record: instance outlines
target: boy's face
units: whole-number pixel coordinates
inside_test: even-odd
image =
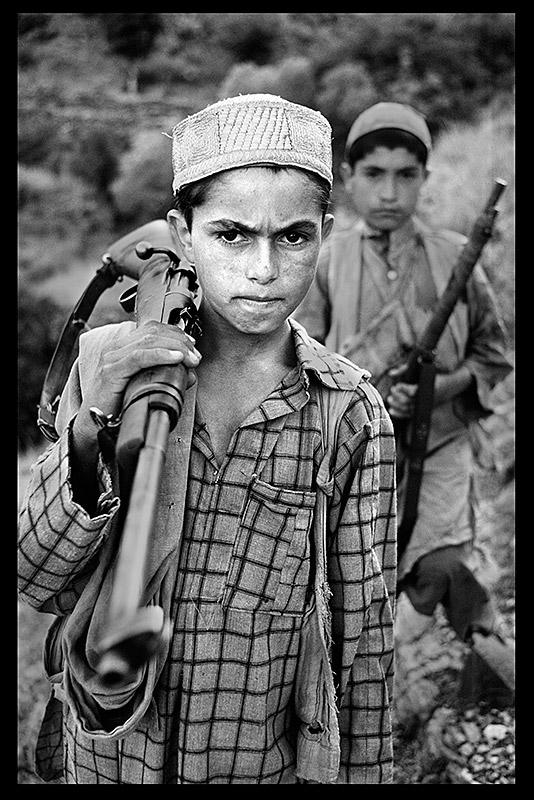
[[[393,231],[400,227],[415,211],[418,201],[421,188],[428,174],[426,170],[414,154],[402,147],[391,150],[380,145],[356,163],[352,171],[347,163],[342,166],[342,171],[345,187],[352,198],[357,214],[364,219],[371,228],[380,231]]]
[[[242,333],[269,334],[278,329],[304,298],[314,277],[320,246],[332,227],[333,215],[323,216],[317,200],[317,188],[304,172],[295,168],[276,173],[261,167],[234,169],[221,174],[211,186],[204,203],[194,209],[190,233],[181,215],[175,211],[169,213],[190,264],[195,263],[202,292],[202,314],[204,321],[227,330],[231,328]]]

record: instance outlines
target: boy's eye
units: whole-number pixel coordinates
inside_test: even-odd
[[[224,241],[231,242],[235,242],[240,235],[239,231],[234,229],[235,230],[231,230],[223,231],[219,234]]]
[[[301,234],[297,232],[288,232],[285,236],[286,240],[291,244],[295,244],[299,243],[303,239],[302,234]]]
[[[293,231],[289,231],[282,235],[280,239],[282,243],[292,246],[296,246],[304,244],[310,240],[311,233],[295,230]]]

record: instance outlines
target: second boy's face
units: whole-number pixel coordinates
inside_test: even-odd
[[[404,148],[397,148],[393,150],[380,146],[356,163],[352,173],[346,164],[344,177],[345,187],[351,196],[357,213],[370,227],[379,231],[393,231],[403,225],[416,209],[421,188],[428,173],[415,155]]]
[[[261,166],[245,169],[233,169],[221,174],[211,186],[203,204],[194,209],[191,233],[187,230],[182,218],[175,216],[186,255],[196,267],[202,291],[202,314],[204,321],[218,329],[264,335],[278,330],[304,297],[314,277],[321,242],[330,229],[334,217],[328,214],[324,224],[317,197],[317,188],[306,174],[296,169],[274,172]]]

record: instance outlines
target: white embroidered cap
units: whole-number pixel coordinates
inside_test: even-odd
[[[245,94],[219,101],[178,123],[172,130],[173,193],[187,184],[228,169],[263,164],[297,167],[314,172],[327,180],[332,186],[332,129],[326,118],[319,112],[271,94]]]

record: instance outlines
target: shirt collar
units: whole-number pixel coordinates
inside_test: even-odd
[[[417,221],[411,216],[401,227],[390,232],[389,237],[389,253],[396,253],[415,240],[419,241],[420,237],[417,226]],[[379,232],[369,227],[365,221],[360,220],[360,229],[362,238],[367,239],[380,238],[382,234]]]
[[[247,418],[242,424],[249,426],[267,420],[274,429],[283,425],[282,417],[291,411],[300,410],[310,399],[310,375],[313,381],[318,381],[323,385],[332,389],[345,390],[354,390],[362,380],[368,380],[370,373],[360,368],[340,355],[331,352],[318,342],[310,337],[304,327],[290,317],[289,324],[293,335],[297,364],[284,378],[279,388],[271,393]],[[200,410],[197,407],[197,426],[202,427],[203,422]]]
[[[290,317],[289,322],[293,333],[298,364],[301,375],[307,386],[309,381],[308,376],[310,372],[323,384],[330,388],[342,390],[354,390],[362,379],[368,380],[370,373],[354,364],[340,355],[329,351],[326,347],[310,337],[304,327]]]
[[[370,227],[364,219],[360,219],[357,224],[361,232],[361,235],[366,238],[380,236],[382,232]],[[402,226],[393,231],[391,235],[399,234],[402,232],[409,235],[414,233],[416,227],[415,218],[412,216],[405,221]]]

